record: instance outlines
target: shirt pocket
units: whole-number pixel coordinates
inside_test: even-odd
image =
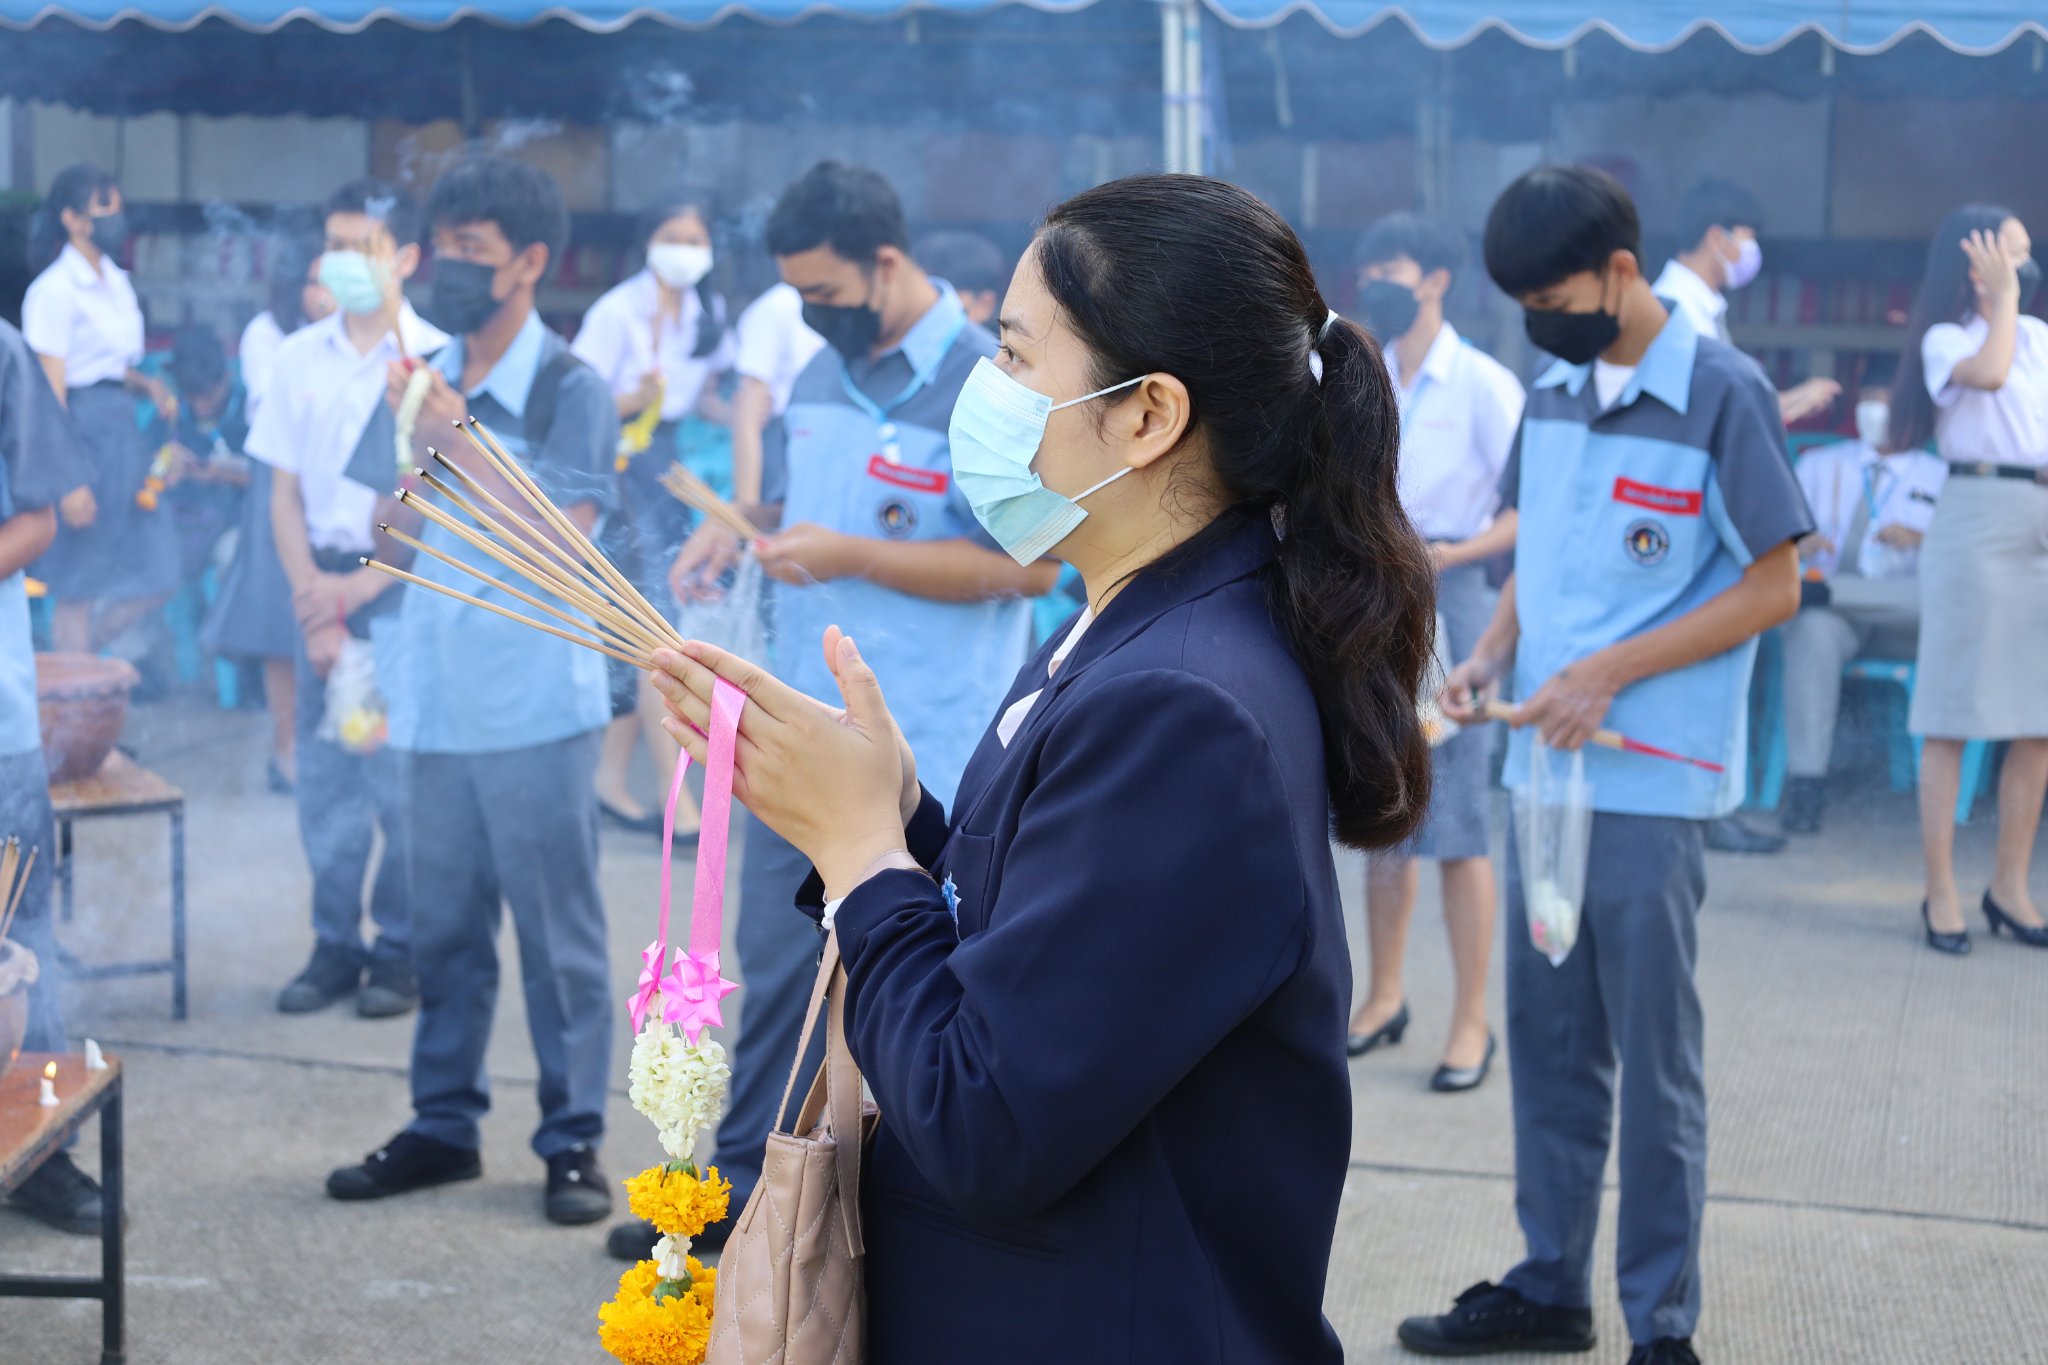
[[[1606,470],[1581,491],[1585,513],[1580,521],[1592,534],[1585,548],[1595,569],[1608,581],[1645,586],[1662,586],[1689,580],[1697,569],[1704,538],[1714,534],[1708,523],[1703,471],[1704,455],[1683,451],[1694,459],[1662,459],[1640,469]]]
[[[952,912],[962,939],[987,927],[995,841],[993,836],[954,831],[932,869]]]

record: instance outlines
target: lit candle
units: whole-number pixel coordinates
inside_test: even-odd
[[[54,1081],[57,1069],[56,1062],[52,1061],[46,1065],[40,1084],[39,1105],[43,1107],[56,1107],[59,1103],[54,1087]]]
[[[101,1049],[95,1040],[86,1039],[84,1045],[85,1068],[90,1072],[94,1072],[106,1070],[107,1066]]]

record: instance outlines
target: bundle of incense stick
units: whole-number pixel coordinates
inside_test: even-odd
[[[5,941],[25,893],[38,850],[30,849],[25,859],[22,855],[20,839],[11,835],[0,849],[0,943]]]
[[[468,496],[426,469],[415,470],[421,483],[462,515],[447,512],[413,488],[397,491],[399,501],[465,544],[487,556],[529,586],[526,590],[387,525],[378,528],[416,552],[440,561],[563,624],[557,627],[365,556],[362,564],[406,583],[459,600],[638,667],[650,667],[654,650],[681,648],[682,637],[538,485],[480,422],[473,417],[454,424],[526,507],[520,513],[444,455],[430,447],[429,456],[467,490]]]
[[[736,533],[749,543],[762,533],[747,517],[710,487],[702,478],[678,463],[671,466],[662,477],[663,486],[677,499]]]
[[[1722,765],[1691,757],[1642,742],[1609,729],[1597,729],[1590,738],[1591,743],[1612,750],[1648,756],[1689,765],[1714,773],[1722,773],[1724,769]],[[1496,700],[1485,703],[1484,712],[1488,720],[1515,724],[1519,718],[1519,708]]]

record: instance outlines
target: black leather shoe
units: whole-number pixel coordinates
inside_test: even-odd
[[[1512,1289],[1483,1281],[1460,1294],[1449,1314],[1409,1318],[1401,1323],[1396,1335],[1403,1346],[1419,1354],[1443,1357],[1462,1357],[1509,1352],[1574,1353],[1592,1350],[1596,1343],[1591,1310],[1558,1308],[1534,1303]]]
[[[1699,1357],[1693,1349],[1689,1338],[1668,1338],[1659,1338],[1647,1345],[1636,1345],[1629,1358],[1628,1365],[1701,1365]]]
[[[1784,813],[1781,823],[1783,829],[1789,834],[1810,835],[1818,834],[1822,828],[1825,800],[1825,786],[1820,778],[1794,777],[1789,779],[1786,790]]]
[[[1347,1036],[1346,1048],[1347,1056],[1354,1058],[1365,1055],[1383,1044],[1392,1045],[1400,1043],[1410,1023],[1409,1009],[1405,1000],[1394,1015],[1371,1034],[1351,1034]]]
[[[1755,855],[1773,854],[1782,850],[1788,841],[1783,837],[1754,829],[1732,815],[1709,821],[1706,826],[1705,841],[1708,848],[1718,852]]]
[[[7,1201],[10,1206],[56,1229],[76,1235],[99,1236],[102,1230],[103,1198],[100,1186],[93,1178],[77,1167],[67,1153],[60,1151],[49,1159],[20,1185]]]
[[[1441,1093],[1454,1093],[1475,1089],[1487,1079],[1496,1054],[1496,1037],[1489,1031],[1483,1059],[1476,1067],[1456,1068],[1441,1064],[1432,1075],[1430,1090]]]
[[[2048,948],[2048,925],[2030,926],[2019,921],[2002,909],[1987,890],[1982,901],[1982,910],[1989,924],[1991,936],[1995,938],[2002,932],[2010,932],[2019,943],[2039,948]]]
[[[327,1191],[331,1198],[344,1201],[373,1200],[482,1176],[479,1152],[434,1140],[408,1130],[397,1134],[391,1141],[356,1166],[336,1169],[327,1180]]]
[[[357,1001],[357,1013],[364,1018],[388,1018],[410,1013],[417,1005],[419,993],[418,983],[409,957],[385,949],[373,957]]]
[[[317,945],[308,964],[297,977],[284,988],[277,1000],[278,1011],[289,1014],[310,1013],[324,1008],[357,990],[363,978],[362,954],[357,950],[323,943]]]
[[[1929,902],[1923,900],[1921,910],[1927,946],[1935,951],[1952,955],[1967,955],[1972,949],[1967,931],[1953,933],[1937,931],[1932,927]]]
[[[654,1247],[662,1234],[653,1223],[640,1219],[633,1219],[614,1226],[608,1233],[606,1247],[608,1255],[617,1260],[632,1263],[652,1259]]]
[[[547,1159],[547,1179],[544,1205],[547,1219],[561,1225],[583,1225],[609,1217],[614,1206],[611,1191],[597,1164],[595,1151],[586,1143],[579,1143]]]

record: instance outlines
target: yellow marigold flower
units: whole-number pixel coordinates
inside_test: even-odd
[[[631,1213],[653,1224],[667,1236],[696,1238],[708,1226],[723,1220],[728,1215],[731,1187],[713,1166],[700,1177],[689,1172],[656,1165],[625,1181]]]
[[[643,1261],[622,1275],[618,1297],[599,1308],[601,1346],[623,1365],[700,1365],[707,1351],[711,1324],[709,1307],[693,1292],[656,1304],[651,1294],[659,1272],[652,1261]]]

